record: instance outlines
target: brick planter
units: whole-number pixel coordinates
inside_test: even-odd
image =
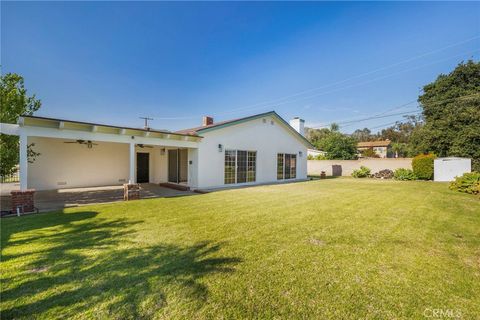
[[[132,200],[136,200],[140,199],[140,185],[138,184],[124,184],[124,200],[127,201]]]
[[[17,208],[20,208],[20,213],[32,212],[35,210],[34,205],[34,198],[35,190],[33,189],[26,189],[28,190],[20,191],[22,190],[17,190],[11,191],[11,197],[12,211],[13,213],[17,213]]]

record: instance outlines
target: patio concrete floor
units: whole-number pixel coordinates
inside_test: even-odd
[[[35,206],[42,212],[56,210],[68,207],[72,207],[84,205],[123,201],[123,186],[105,186],[101,187],[77,188],[40,191],[35,192]],[[169,197],[196,195],[191,191],[184,191],[176,190],[160,186],[156,184],[151,184],[141,184],[141,188],[140,195],[142,199],[148,198]],[[1,195],[1,204],[2,210],[10,210],[10,196]]]

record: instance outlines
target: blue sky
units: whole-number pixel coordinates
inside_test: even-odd
[[[275,110],[286,119],[296,116],[306,119],[307,125],[316,126],[353,119],[360,119],[392,110],[385,114],[415,111],[415,103],[395,108],[416,100],[422,86],[434,80],[439,73],[449,73],[460,61],[472,58],[478,62],[480,54],[480,2],[381,2],[310,2],[300,3],[176,2],[3,2],[1,6],[1,55],[2,73],[15,72],[24,76],[28,90],[42,100],[43,104],[37,115],[95,122],[141,126],[140,116],[154,117],[151,127],[174,130],[199,125],[202,115],[213,115],[216,120],[225,120],[271,110]],[[385,125],[403,117],[399,115],[341,126],[342,131],[350,132],[358,128],[369,127],[376,131]]]

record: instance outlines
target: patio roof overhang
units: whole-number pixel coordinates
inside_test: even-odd
[[[2,124],[2,133],[9,134],[42,137],[79,140],[77,139],[107,142],[124,143],[130,143],[156,145],[170,147],[175,147],[198,148],[198,142],[203,138],[198,135],[182,134],[159,130],[124,127],[93,123],[41,117],[29,116],[20,117],[18,125]]]

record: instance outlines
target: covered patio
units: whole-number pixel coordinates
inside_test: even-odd
[[[32,208],[32,198],[29,194],[35,193],[34,207],[41,210],[54,209],[69,206],[116,201],[123,199],[123,184],[141,184],[140,198],[186,195],[192,193],[160,187],[160,184],[167,183],[179,185],[184,189],[195,188],[197,181],[197,161],[198,145],[202,137],[190,134],[183,134],[147,128],[133,128],[32,116],[25,116],[20,118],[18,125],[2,124],[1,132],[5,134],[18,135],[20,139],[19,182],[12,194],[16,198],[11,200],[13,207]],[[29,145],[38,153],[33,162],[29,158]],[[2,196],[2,211],[9,208],[6,197]]]
[[[123,186],[115,186],[91,187],[36,191],[35,196],[35,207],[41,212],[51,211],[69,207],[74,207],[78,206],[123,201]],[[144,199],[152,198],[188,196],[197,195],[197,193],[190,191],[183,191],[165,187],[151,183],[140,184],[140,197]],[[1,197],[2,208],[10,208],[10,195],[3,193]]]

